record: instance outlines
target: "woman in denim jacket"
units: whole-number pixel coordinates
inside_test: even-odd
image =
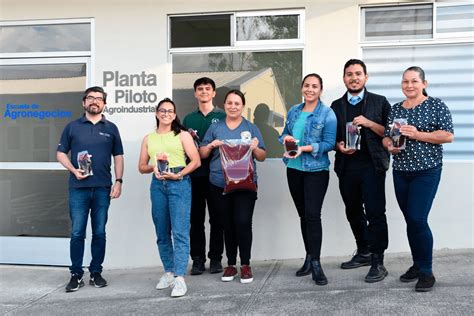
[[[279,140],[286,146],[295,141],[299,146],[296,153],[285,152],[283,160],[287,167],[287,178],[290,192],[299,215],[302,235],[306,252],[306,258],[302,267],[296,272],[296,276],[303,276],[312,273],[312,277],[316,284],[325,286],[328,282],[320,263],[320,254],[322,239],[321,210],[329,181],[329,162],[328,153],[335,147],[337,122],[336,117],[332,109],[321,102],[320,98],[323,88],[322,78],[317,74],[312,73],[305,76],[301,86],[301,92],[304,98],[304,103],[293,106],[288,113],[284,130]]]

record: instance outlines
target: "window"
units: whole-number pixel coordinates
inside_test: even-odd
[[[78,51],[91,51],[91,32],[90,23],[75,23],[73,24],[50,24],[18,25],[11,25],[5,24],[0,26],[1,42],[0,49],[0,53],[15,53],[38,52]]]
[[[439,36],[466,36],[470,34],[474,34],[474,5],[461,5],[455,6],[449,5],[437,6],[436,22],[437,20],[436,31]]]
[[[65,60],[69,63],[44,63],[36,64],[32,62],[28,64],[14,64],[0,65],[0,84],[2,88],[0,95],[0,104],[4,107],[1,114],[2,120],[0,127],[0,140],[4,138],[0,146],[0,162],[56,162],[56,152],[57,144],[64,126],[73,119],[79,117],[82,110],[78,103],[81,99],[83,90],[87,83],[86,72],[86,62],[81,62],[77,59],[71,59]]]
[[[433,11],[431,5],[420,5],[416,6],[406,6],[384,7],[362,8],[362,20],[364,21],[362,35],[362,41],[369,41],[392,40],[423,39],[430,38],[433,30]]]
[[[301,27],[303,15],[303,12],[290,10],[288,11],[246,12],[239,12],[235,14],[236,18],[236,46],[261,45],[265,42],[267,45],[283,43],[290,44],[303,44],[303,28]]]
[[[231,46],[231,30],[231,14],[227,14],[223,15],[207,15],[170,17],[170,35],[171,40],[170,47],[173,48],[198,47],[227,46]]]
[[[82,111],[80,103],[84,89],[90,84],[90,61],[92,54],[92,20],[88,19],[72,20],[0,22],[1,43],[0,56],[0,147],[0,225],[0,236],[68,237],[70,228],[67,201],[68,173],[56,160],[56,149],[62,130],[67,123],[81,115]]]
[[[427,89],[429,95],[441,98],[450,109],[453,118],[455,133],[455,139],[453,143],[444,145],[444,159],[471,160],[474,155],[474,89],[474,63],[473,11],[474,5],[442,6],[433,7],[431,5],[389,7],[389,11],[406,12],[410,13],[416,10],[424,10],[424,15],[429,14],[428,10],[436,10],[436,24],[427,38],[412,37],[408,40],[405,36],[406,32],[400,30],[392,34],[396,36],[399,31],[401,38],[407,39],[402,43],[386,36],[384,42],[371,43],[371,39],[366,39],[362,44],[363,57],[367,65],[370,78],[367,87],[375,92],[386,96],[391,104],[404,100],[400,85],[403,70],[414,65],[422,67],[426,74],[429,85]],[[419,24],[409,24],[411,28],[420,29],[426,26],[423,18]],[[361,19],[369,33],[373,22]],[[362,8],[362,18],[365,12],[371,12],[373,8]],[[377,7],[376,12],[384,12],[384,7]]]
[[[183,24],[191,23],[197,19],[203,19],[203,16],[170,16],[171,36],[170,54],[172,59],[173,79],[173,100],[177,103],[178,113],[182,118],[197,107],[193,87],[194,80],[204,76],[212,78],[216,83],[217,96],[214,100],[215,106],[222,106],[226,92],[232,89],[238,89],[245,93],[247,110],[242,114],[257,125],[261,131],[267,148],[267,157],[281,158],[283,150],[277,139],[282,130],[287,111],[292,105],[301,102],[300,87],[303,65],[303,31],[304,11],[300,10],[239,12],[217,15],[219,17],[228,17],[230,31],[226,43],[221,36],[207,36],[205,42],[189,38],[191,33],[183,34],[181,38],[172,38],[177,35],[172,31],[176,26],[175,22],[179,20]],[[174,40],[189,43],[194,40],[196,44],[184,46],[180,50]],[[217,19],[215,15],[204,15],[204,19]]]

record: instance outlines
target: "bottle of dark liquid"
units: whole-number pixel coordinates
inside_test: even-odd
[[[169,164],[168,157],[166,154],[162,153],[158,153],[156,157],[157,159],[157,165],[156,163],[159,172],[162,176],[163,172],[168,172],[169,170]]]
[[[287,153],[290,157],[292,157],[296,156],[298,152],[298,148],[297,141],[293,140],[287,140],[285,143],[285,149]]]
[[[405,148],[406,135],[400,135],[399,136],[394,138],[393,146],[397,148]]]

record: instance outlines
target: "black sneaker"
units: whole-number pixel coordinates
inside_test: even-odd
[[[399,278],[401,282],[412,282],[417,280],[419,275],[419,268],[415,266],[411,266],[404,274],[399,277],[401,278]]]
[[[423,274],[420,273],[418,277],[418,281],[415,286],[415,291],[420,292],[428,292],[432,290],[434,285],[436,281],[434,276],[433,275],[429,275]]]
[[[350,269],[371,265],[371,253],[362,254],[356,253],[351,259],[350,261],[344,262],[341,265],[341,269]]]
[[[212,274],[219,273],[223,272],[223,268],[220,260],[211,260],[210,263],[210,273]]]
[[[386,269],[383,264],[383,260],[384,256],[383,254],[378,254],[374,253],[372,254],[371,263],[371,267],[368,273],[365,278],[365,282],[369,283],[373,283],[381,281],[388,275],[388,271]]]
[[[67,293],[68,292],[74,292],[78,290],[82,287],[84,286],[84,282],[81,276],[73,274],[72,276],[71,274],[71,278],[65,289]]]
[[[97,288],[99,288],[107,286],[107,282],[106,280],[102,278],[101,273],[97,272],[94,272],[90,274],[90,280],[89,284],[94,286]]]
[[[369,283],[373,283],[381,281],[388,275],[388,271],[386,269],[383,264],[374,264],[376,265],[372,265],[368,273],[365,278],[365,282]]]
[[[190,274],[193,275],[201,275],[204,271],[205,273],[205,264],[204,266],[205,261],[203,259],[199,258],[195,257],[197,258],[193,258],[193,262]]]

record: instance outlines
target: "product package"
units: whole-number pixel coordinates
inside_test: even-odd
[[[298,146],[299,140],[287,140],[284,145],[285,147],[285,152],[287,156],[293,157],[297,155],[298,153]]]
[[[252,157],[251,142],[246,139],[235,139],[233,140],[225,140],[223,145],[219,147],[221,162],[225,179],[225,185],[223,194],[225,194],[240,190],[251,191],[258,191],[254,179],[254,170]]]
[[[169,170],[169,164],[168,157],[166,153],[159,153],[157,154],[156,155],[156,165],[161,176],[164,172],[168,172]]]
[[[83,151],[82,151],[77,154],[77,161],[79,169],[84,170],[83,176],[92,176],[93,174],[92,166],[92,162],[91,157],[93,156],[89,154],[87,150]]]
[[[348,122],[347,124],[346,122],[346,139],[345,148],[348,149],[360,150],[361,134],[360,132],[361,128],[360,126],[355,125],[354,126],[352,122]]]
[[[406,136],[402,135],[400,130],[401,126],[407,125],[407,119],[403,118],[395,118],[392,125],[391,124],[390,134],[390,138],[391,136],[393,142],[393,146],[402,150],[404,150],[406,146]]]
[[[201,140],[200,139],[197,133],[197,131],[191,128],[189,128],[188,131],[192,137],[196,147],[199,149],[199,145]]]

